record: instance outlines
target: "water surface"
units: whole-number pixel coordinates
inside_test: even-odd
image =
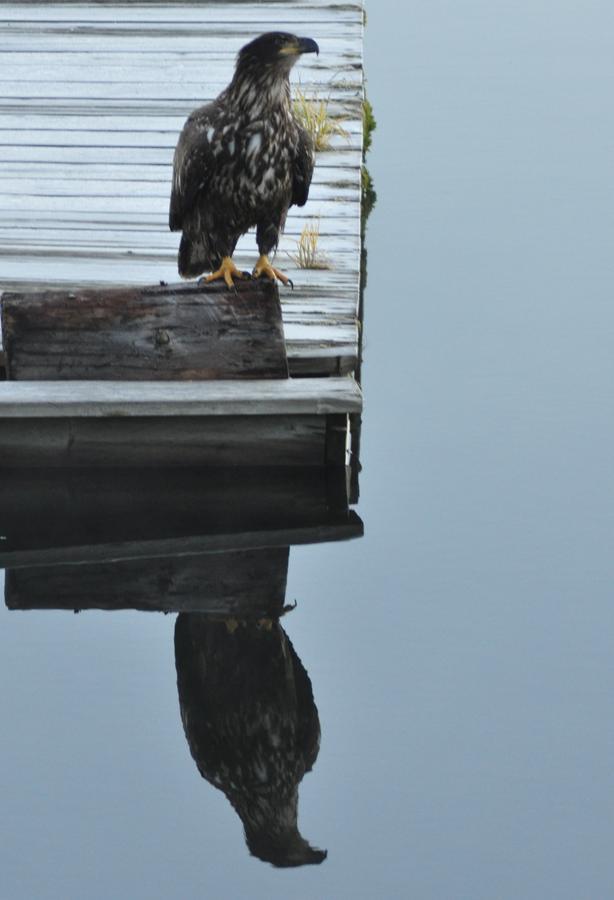
[[[411,897],[458,900],[607,897],[614,889],[611,848],[614,835],[612,604],[613,460],[612,145],[613,11],[604,3],[413,4],[405,9],[386,1],[368,6],[366,57],[369,92],[379,124],[370,161],[379,201],[369,223],[364,378],[365,396],[360,511],[366,530],[365,539],[291,549],[286,599],[298,604],[282,623],[311,680],[322,732],[320,756],[300,787],[300,830],[329,856],[321,865],[278,871],[248,854],[238,817],[224,796],[197,774],[180,722],[173,640],[174,616],[132,612],[1,612],[2,826],[2,896],[7,898],[128,897]]]

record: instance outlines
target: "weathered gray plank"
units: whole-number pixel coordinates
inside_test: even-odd
[[[93,6],[95,18],[103,19],[115,15],[124,15],[137,21],[136,7],[155,11],[149,14],[160,20],[168,14],[165,9],[171,10],[173,14],[171,21],[182,20],[192,14],[197,14],[204,5],[200,0],[147,0],[131,3],[126,0],[95,0],[95,5],[80,0],[20,0],[18,3],[5,3],[3,9],[3,16],[8,20],[51,18],[56,19],[74,19],[80,10],[89,9]],[[289,8],[335,12],[339,9],[352,10],[362,9],[361,4],[347,0],[292,0],[272,0],[270,8],[276,10],[282,5],[284,12]],[[252,23],[262,12],[262,7],[266,5],[255,0],[238,0],[235,15],[245,14]],[[220,3],[221,12],[217,11],[220,17],[225,10],[224,4]],[[210,6],[211,15],[215,13],[215,6]]]
[[[104,147],[108,136],[109,146],[130,147],[172,148],[176,142],[178,130],[182,126],[185,116],[175,110],[170,114],[148,110],[146,114],[131,116],[115,109],[95,116],[90,108],[84,108],[82,116],[77,108],[65,109],[62,105],[60,118],[54,114],[54,109],[47,104],[35,102],[32,98],[19,104],[2,98],[0,87],[0,108],[3,114],[0,124],[0,133],[5,144],[13,146],[43,146],[47,144],[73,147],[90,146]],[[362,95],[362,77],[358,85],[345,88],[347,98],[340,93],[338,102],[331,100],[328,110],[331,115],[344,117],[341,124],[352,135],[361,133],[361,125],[353,115]],[[338,156],[338,151],[348,151],[348,143],[340,135],[333,143],[334,150],[321,150],[317,161],[327,166],[346,165],[354,157]],[[318,95],[314,88],[310,96]],[[162,77],[158,68],[157,78]]]
[[[5,248],[15,253],[21,248],[22,258],[43,255],[68,257],[72,253],[76,259],[87,257],[100,258],[133,257],[135,262],[140,258],[153,261],[161,260],[172,274],[174,281],[178,277],[175,273],[178,240],[161,232],[119,226],[112,230],[107,227],[101,227],[95,231],[91,229],[63,228],[59,222],[56,231],[39,232],[36,240],[32,240],[24,227],[12,227],[8,224],[0,230],[0,251],[4,256]],[[322,266],[332,271],[353,273],[354,260],[360,249],[360,238],[347,219],[334,235],[321,235],[320,240],[326,240],[333,255],[321,254]],[[303,270],[297,270],[294,260],[297,254],[300,231],[295,231],[293,226],[280,241],[277,262],[285,271],[291,268],[292,282],[304,279]],[[242,241],[237,256],[248,260],[250,272],[258,257],[255,239],[251,235],[248,240]],[[1,280],[2,288],[7,291],[6,281]],[[103,251],[98,239],[104,239]]]
[[[79,0],[20,0],[20,3],[4,3],[3,8],[3,18],[8,22],[29,21],[35,23],[50,21],[63,21],[72,23],[83,20],[83,15],[87,11],[88,21],[133,21],[136,26],[142,22],[134,8],[144,8],[149,10],[149,22],[188,22],[202,15],[203,7],[207,7],[207,16],[222,22],[241,20],[252,23],[260,17],[275,16],[272,21],[279,23],[279,7],[283,6],[284,15],[305,15],[308,21],[311,12],[329,19],[334,13],[343,18],[343,13],[349,14],[362,9],[361,4],[344,1],[326,0],[278,0],[266,4],[252,0],[240,0],[229,13],[225,3],[204,4],[199,0],[147,0],[133,3],[110,0],[96,0],[93,4]]]
[[[276,380],[189,382],[46,382],[42,384],[30,382],[0,382],[0,422],[10,419],[81,417],[211,417],[317,415],[360,412],[362,405],[362,395],[359,387],[350,377]]]
[[[81,290],[77,292],[4,293],[2,297],[2,331],[6,353],[8,378],[19,380],[112,380],[267,378],[287,378],[288,369],[277,285],[265,280],[245,280],[231,292],[224,286],[173,285],[133,289]]]

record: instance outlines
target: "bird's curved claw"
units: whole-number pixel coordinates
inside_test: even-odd
[[[256,264],[252,273],[254,278],[266,277],[273,281],[277,280],[281,281],[285,286],[289,285],[293,290],[294,286],[292,280],[279,270],[272,266],[266,255],[261,255]]]

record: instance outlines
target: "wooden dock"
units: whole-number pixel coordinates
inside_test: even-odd
[[[4,3],[0,34],[3,49],[0,64],[0,254],[2,258],[0,291],[15,292],[176,282],[177,234],[169,233],[167,223],[173,151],[184,120],[192,109],[214,98],[229,81],[238,49],[262,30],[282,29],[316,38],[320,46],[319,58],[303,57],[292,76],[307,97],[329,100],[329,114],[341,118],[346,134],[333,137],[330,149],[319,152],[308,205],[291,209],[276,262],[292,277],[296,289],[279,292],[290,381],[285,387],[263,384],[260,400],[253,401],[254,386],[205,383],[198,380],[178,385],[140,383],[138,397],[133,386],[74,385],[70,398],[52,381],[37,395],[32,382],[0,382],[0,412],[3,434],[21,438],[34,443],[42,420],[65,420],[58,446],[71,448],[73,462],[78,459],[77,419],[99,420],[113,409],[117,419],[133,417],[142,426],[150,410],[195,424],[195,410],[218,419],[244,415],[235,410],[250,405],[252,420],[289,416],[289,397],[296,399],[295,416],[352,416],[360,411],[360,391],[352,377],[359,359],[360,225],[363,79],[362,58],[363,4],[318,0],[314,2],[149,2],[125,3]],[[301,230],[310,221],[319,225],[321,255],[330,268],[300,269],[294,259]],[[347,460],[338,432],[330,454],[330,435],[339,431],[339,421],[328,418],[312,461]],[[257,255],[253,233],[240,240],[235,259],[241,268],[251,269]],[[85,454],[82,465],[96,462]]]

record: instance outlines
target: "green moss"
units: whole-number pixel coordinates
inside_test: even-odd
[[[376,127],[376,122],[371,104],[365,95],[362,108],[363,120],[363,163],[361,169],[361,230],[364,237],[366,222],[375,204],[377,197],[373,184],[372,178],[365,164],[365,157],[371,146],[372,142],[372,134]]]
[[[371,104],[365,94],[362,107],[363,123],[363,163],[361,169],[361,227],[363,238],[367,219],[375,204],[377,197],[373,184],[372,178],[365,164],[365,158],[372,144],[372,134],[376,127],[376,122]]]
[[[373,208],[377,199],[377,195],[373,185],[373,180],[365,164],[363,164],[361,170],[361,210],[363,230],[367,219]]]
[[[372,139],[372,134],[376,127],[376,121],[373,113],[373,109],[371,104],[365,95],[362,108],[363,116],[363,158],[371,147]]]

